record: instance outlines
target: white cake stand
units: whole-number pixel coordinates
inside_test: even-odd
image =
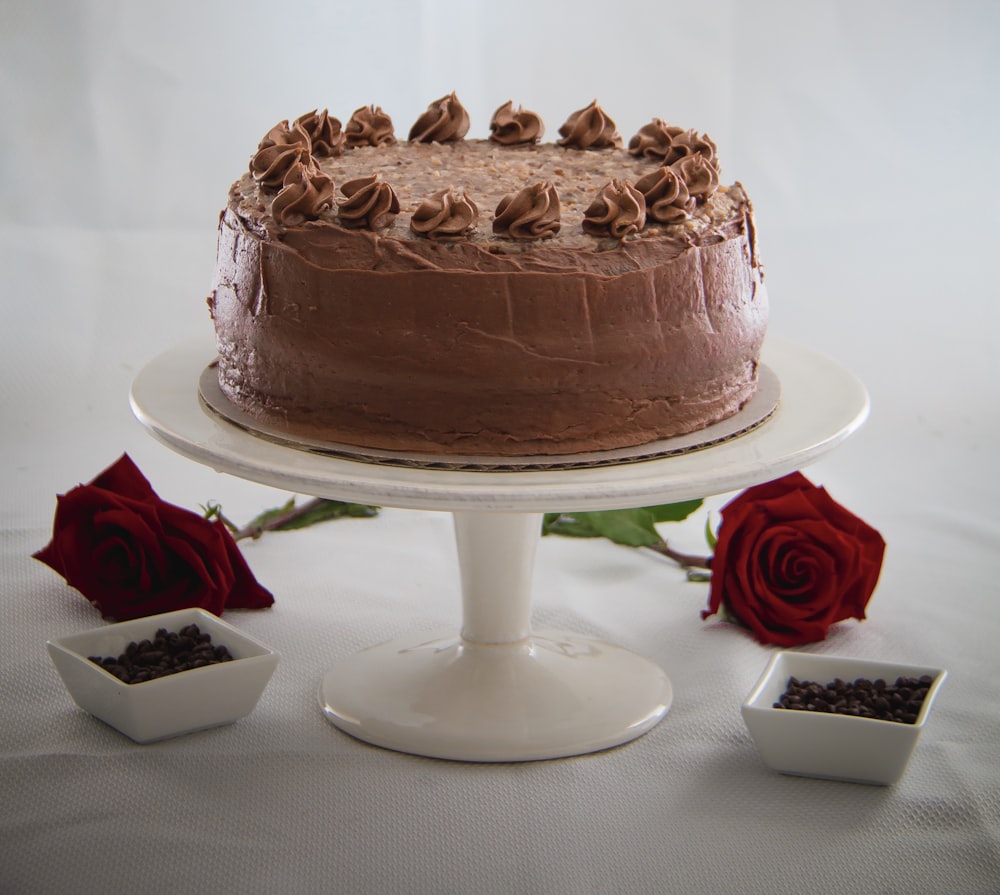
[[[617,509],[705,497],[768,481],[810,464],[840,443],[861,425],[868,413],[868,395],[862,383],[836,363],[792,343],[769,336],[762,359],[781,382],[781,403],[768,422],[737,438],[700,451],[658,459],[589,468],[491,472],[394,466],[318,454],[261,438],[207,411],[200,403],[196,383],[215,352],[207,339],[182,345],[156,358],[136,377],[131,394],[132,411],[154,436],[180,454],[224,472],[301,494],[394,507],[450,511],[454,516],[462,591],[461,629],[443,634],[416,634],[372,647],[337,663],[321,680],[319,697],[323,713],[336,727],[364,741],[398,751],[441,758],[476,761],[523,761],[583,754],[625,743],[647,732],[666,715],[672,700],[672,687],[661,667],[621,647],[566,631],[533,631],[531,624],[531,577],[543,512]]]

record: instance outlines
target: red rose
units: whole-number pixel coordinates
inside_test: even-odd
[[[273,596],[255,580],[232,536],[220,520],[212,521],[161,500],[130,458],[126,454],[87,485],[81,485],[58,497],[51,542],[33,556],[59,573],[98,608],[105,618],[123,620],[185,608],[200,607],[220,616],[225,608],[264,608],[273,604]]]
[[[713,560],[708,609],[701,614],[704,619],[724,608],[752,631],[760,642],[789,647],[823,640],[832,624],[850,618],[862,619],[880,573],[886,543],[878,532],[833,500],[823,488],[817,488],[802,474],[794,473],[775,481],[749,488],[724,507]]]

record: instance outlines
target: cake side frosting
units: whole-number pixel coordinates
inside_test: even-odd
[[[477,455],[561,454],[632,446],[702,428],[736,412],[753,394],[767,311],[750,204],[741,185],[714,186],[698,200],[665,162],[669,149],[647,150],[650,138],[601,149],[577,149],[567,145],[463,140],[358,145],[304,163],[291,127],[281,189],[262,187],[250,172],[235,183],[220,221],[218,264],[209,302],[218,338],[220,387],[237,407],[294,435],[393,451]],[[606,119],[591,127],[581,111],[563,139],[609,140]],[[419,132],[457,133],[440,101]],[[498,133],[518,133],[517,109],[498,109]],[[314,204],[302,219],[274,214],[274,205],[296,209]],[[520,130],[539,132],[529,113]],[[703,171],[688,174],[696,191]]]

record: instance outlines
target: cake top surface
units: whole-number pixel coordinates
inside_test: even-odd
[[[735,235],[743,229],[750,205],[740,184],[721,185],[717,148],[708,136],[654,119],[626,142],[611,119],[595,101],[567,117],[555,142],[541,143],[544,125],[536,114],[507,102],[492,115],[489,140],[465,140],[470,118],[454,93],[433,102],[411,127],[407,141],[397,138],[391,118],[376,105],[356,110],[345,126],[323,109],[277,124],[262,138],[245,174],[232,186],[230,205],[246,223],[281,241],[310,230],[313,241],[326,229],[353,236],[362,256],[377,243],[405,244],[438,263],[449,247],[462,246],[463,253],[511,259],[560,267],[559,253],[602,252],[622,248],[642,254],[643,244],[674,245],[678,253],[688,246]],[[618,267],[645,267],[640,260],[619,262]]]

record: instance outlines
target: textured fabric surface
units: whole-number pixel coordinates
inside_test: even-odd
[[[489,765],[447,762],[392,753],[354,741],[323,720],[316,697],[317,682],[334,659],[395,635],[458,624],[458,585],[449,515],[389,509],[373,520],[345,520],[297,533],[271,535],[245,548],[256,574],[277,593],[272,610],[228,613],[228,619],[280,651],[282,660],[256,711],[235,725],[140,747],[74,707],[44,653],[44,639],[101,624],[92,607],[28,555],[47,537],[44,529],[4,533],[2,567],[4,600],[0,668],[4,723],[0,729],[0,882],[10,893],[101,892],[133,888],[166,893],[195,873],[200,886],[241,891],[448,892],[874,891],[883,892],[994,892],[1000,857],[1000,786],[996,766],[999,725],[993,705],[992,654],[963,647],[975,602],[959,602],[948,620],[900,622],[918,591],[900,591],[890,569],[868,622],[844,624],[816,652],[946,663],[952,673],[904,778],[890,789],[779,776],[762,765],[739,715],[739,706],[771,654],[735,627],[698,620],[706,586],[690,583],[659,558],[606,543],[543,539],[536,566],[536,625],[565,627],[634,648],[665,667],[676,690],[675,705],[662,723],[632,744],[595,755],[538,763]],[[693,541],[694,523],[678,527]]]
[[[1000,522],[998,342],[1000,307],[994,264],[998,195],[1000,8],[991,2],[691,3],[573,2],[300,4],[200,2],[43,4],[14,0],[0,14],[0,308],[0,894],[215,893],[657,893],[984,895],[1000,893]],[[393,753],[356,742],[324,721],[316,696],[320,678],[335,660],[400,634],[458,625],[460,591],[449,515],[385,508],[377,519],[340,521],[243,545],[251,569],[277,597],[273,609],[227,617],[281,652],[280,664],[254,713],[234,725],[140,747],[75,707],[46,656],[45,640],[102,624],[94,609],[30,554],[48,541],[56,494],[88,480],[127,450],[163,498],[189,508],[215,500],[240,522],[289,496],[191,463],[154,441],[130,415],[127,394],[134,376],[155,354],[207,331],[217,209],[263,133],[277,121],[324,105],[343,119],[362,104],[382,104],[403,133],[431,100],[456,89],[483,137],[491,110],[508,99],[541,112],[552,140],[566,114],[598,97],[626,138],[655,115],[708,133],[719,145],[725,179],[740,179],[754,199],[772,309],[771,331],[835,358],[869,386],[873,413],[861,431],[805,473],[884,535],[889,549],[867,622],[842,624],[809,651],[944,666],[950,673],[903,780],[887,788],[778,776],[761,763],[738,709],[773,652],[731,625],[699,617],[707,592],[661,558],[605,543],[546,538],[539,544],[534,583],[534,623],[602,637],[657,661],[673,680],[676,701],[664,721],[632,744],[590,756],[527,764],[460,764]],[[680,550],[703,550],[702,526],[727,498],[718,494],[688,522],[663,529]]]

